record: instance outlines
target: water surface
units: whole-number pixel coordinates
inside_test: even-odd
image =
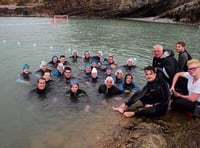
[[[23,63],[29,63],[33,72],[39,68],[39,63],[41,60],[50,61],[52,55],[56,54],[59,55],[64,54],[68,57],[73,49],[77,49],[82,56],[85,50],[90,50],[92,55],[96,54],[98,50],[102,50],[106,56],[110,53],[114,55],[116,60],[119,65],[123,65],[129,57],[136,59],[135,63],[139,67],[135,76],[135,80],[141,87],[146,83],[142,71],[143,66],[151,65],[152,55],[152,45],[159,43],[165,47],[175,51],[175,43],[180,40],[185,40],[188,50],[194,58],[200,59],[199,51],[200,43],[200,28],[196,26],[142,22],[123,20],[82,19],[70,19],[66,22],[58,24],[51,24],[51,18],[31,18],[1,17],[0,20],[0,77],[0,82],[1,86],[0,93],[0,147],[54,147],[58,146],[63,147],[86,147],[94,141],[99,139],[108,128],[113,124],[117,124],[117,119],[121,117],[112,111],[109,106],[103,105],[97,100],[101,98],[95,98],[95,94],[91,94],[94,98],[94,102],[90,113],[86,113],[79,108],[66,104],[62,97],[54,96],[52,100],[35,104],[27,100],[27,93],[34,87],[21,84],[15,82],[17,75],[21,72]],[[81,70],[83,65],[77,65],[77,70]]]

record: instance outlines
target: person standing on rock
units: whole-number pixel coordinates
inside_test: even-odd
[[[179,55],[178,56],[178,62],[182,70],[186,72],[188,71],[187,62],[188,61],[193,58],[191,56],[186,50],[185,47],[185,42],[181,41],[180,41],[176,43],[176,50]]]

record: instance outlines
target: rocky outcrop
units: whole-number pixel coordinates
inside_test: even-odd
[[[17,0],[20,1],[17,5],[22,4],[27,6],[25,7],[16,7],[16,9],[8,9],[10,7],[0,8],[0,15],[3,16],[51,16],[55,14],[66,14],[72,17],[91,17],[110,18],[133,17],[168,17],[173,19],[177,21],[181,21],[194,23],[198,23],[200,20],[200,0],[173,0],[175,1],[167,0],[53,0],[41,0],[37,3],[35,3],[39,1],[23,1]]]
[[[129,124],[124,121],[117,126],[113,128],[112,133],[111,131],[100,140],[90,146],[95,147],[98,145],[99,148],[156,148],[196,148],[200,147],[200,140],[199,142],[200,134],[200,128],[199,130],[200,119],[193,119],[182,114],[171,113],[166,116],[162,118],[158,119],[135,118],[129,120]],[[123,120],[128,120],[127,118]]]

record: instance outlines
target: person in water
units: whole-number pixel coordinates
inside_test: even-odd
[[[98,90],[99,94],[104,94],[104,95],[106,98],[110,98],[116,95],[118,95],[122,94],[122,91],[118,88],[115,86],[114,85],[114,81],[112,77],[110,76],[108,76],[105,80],[105,84],[99,86]]]
[[[133,60],[134,59],[130,58],[127,60],[127,64],[125,65],[120,66],[127,72],[129,72],[135,69],[136,68],[137,68],[136,64],[135,66]]]
[[[57,66],[57,70],[53,71],[52,74],[53,76],[60,77],[60,78],[64,76],[64,70],[65,68],[63,64],[61,63],[60,62]]]
[[[129,73],[125,75],[124,81],[125,82],[121,83],[120,88],[120,90],[124,91],[122,92],[128,94],[132,92],[135,92],[133,93],[140,91],[140,87],[134,82],[133,83],[133,78],[132,74],[129,74]]]
[[[124,74],[122,70],[120,69],[118,69],[115,73],[115,84],[119,85],[119,84],[123,83],[123,78]]]
[[[68,60],[69,58],[72,63],[75,63],[79,60],[77,59],[82,59],[82,57],[78,56],[78,51],[77,50],[73,50],[72,52],[72,56],[69,57]]]
[[[47,63],[45,61],[41,61],[40,64],[40,69],[35,72],[37,73],[35,73],[37,77],[42,77],[43,76],[45,71],[50,71],[51,73],[51,70],[47,68]]]
[[[45,78],[38,78],[37,83],[37,88],[36,88],[31,91],[30,90],[29,96],[32,97],[37,97],[37,98],[42,100],[47,98],[46,95],[47,90],[46,89],[46,82]]]
[[[114,110],[118,111],[124,115],[125,117],[142,116],[152,117],[157,116],[162,116],[166,114],[168,107],[168,103],[170,99],[170,92],[168,86],[168,84],[162,78],[157,76],[156,72],[154,67],[150,66],[148,66],[144,68],[145,75],[147,80],[147,84],[143,87],[142,91],[140,91],[132,95],[132,97],[128,99],[128,101],[122,104],[118,107],[113,107]],[[129,107],[132,105],[137,105],[144,108],[137,111],[132,111],[128,110],[128,106]]]
[[[48,65],[52,67],[52,69],[56,69],[59,62],[58,57],[57,55],[53,55],[52,58],[52,59],[49,63],[48,61]]]
[[[19,76],[19,78],[15,81],[17,82],[30,84],[29,83],[32,76],[32,72],[30,72],[30,68],[28,64],[24,64],[23,67],[23,71]]]
[[[87,93],[83,90],[79,88],[79,84],[76,80],[72,80],[74,81],[71,81],[70,88],[70,90],[69,90],[65,93],[70,95],[70,98],[73,103],[74,102],[78,101],[78,98],[85,96],[87,96]]]
[[[176,98],[172,104],[174,109],[179,109],[193,113],[194,115],[200,117],[200,64],[199,60],[195,59],[192,59],[187,62],[188,68],[188,72],[182,72],[176,73],[176,74],[173,79],[172,85],[170,90],[173,92]],[[182,94],[176,91],[175,86],[176,83],[179,77],[184,77],[188,79],[188,81],[187,86],[189,94],[187,95]]]
[[[45,71],[43,77],[46,81],[46,86],[48,89],[52,88],[52,85],[54,81],[51,79],[51,72],[49,71]]]
[[[60,55],[59,59],[59,63],[62,63],[65,67],[69,64],[68,63],[66,59],[65,55]]]
[[[91,72],[91,76],[90,81],[92,83],[97,83],[99,81],[97,69],[95,68],[93,68]]]
[[[108,65],[113,69],[114,69],[118,66],[114,59],[114,56],[113,55],[109,55],[108,58]]]
[[[72,75],[72,71],[71,67],[65,67],[64,74],[65,82],[66,84],[70,84],[72,80],[73,80],[77,79],[73,76]]]
[[[91,61],[90,51],[89,53],[89,51],[85,51],[84,54],[83,58],[83,62],[88,63],[92,62]]]

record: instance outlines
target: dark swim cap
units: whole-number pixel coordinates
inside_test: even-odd
[[[52,61],[55,57],[56,58],[58,59],[58,56],[57,55],[53,55],[52,57]]]
[[[29,69],[29,65],[28,64],[24,64],[23,67],[23,71],[25,69]]]

